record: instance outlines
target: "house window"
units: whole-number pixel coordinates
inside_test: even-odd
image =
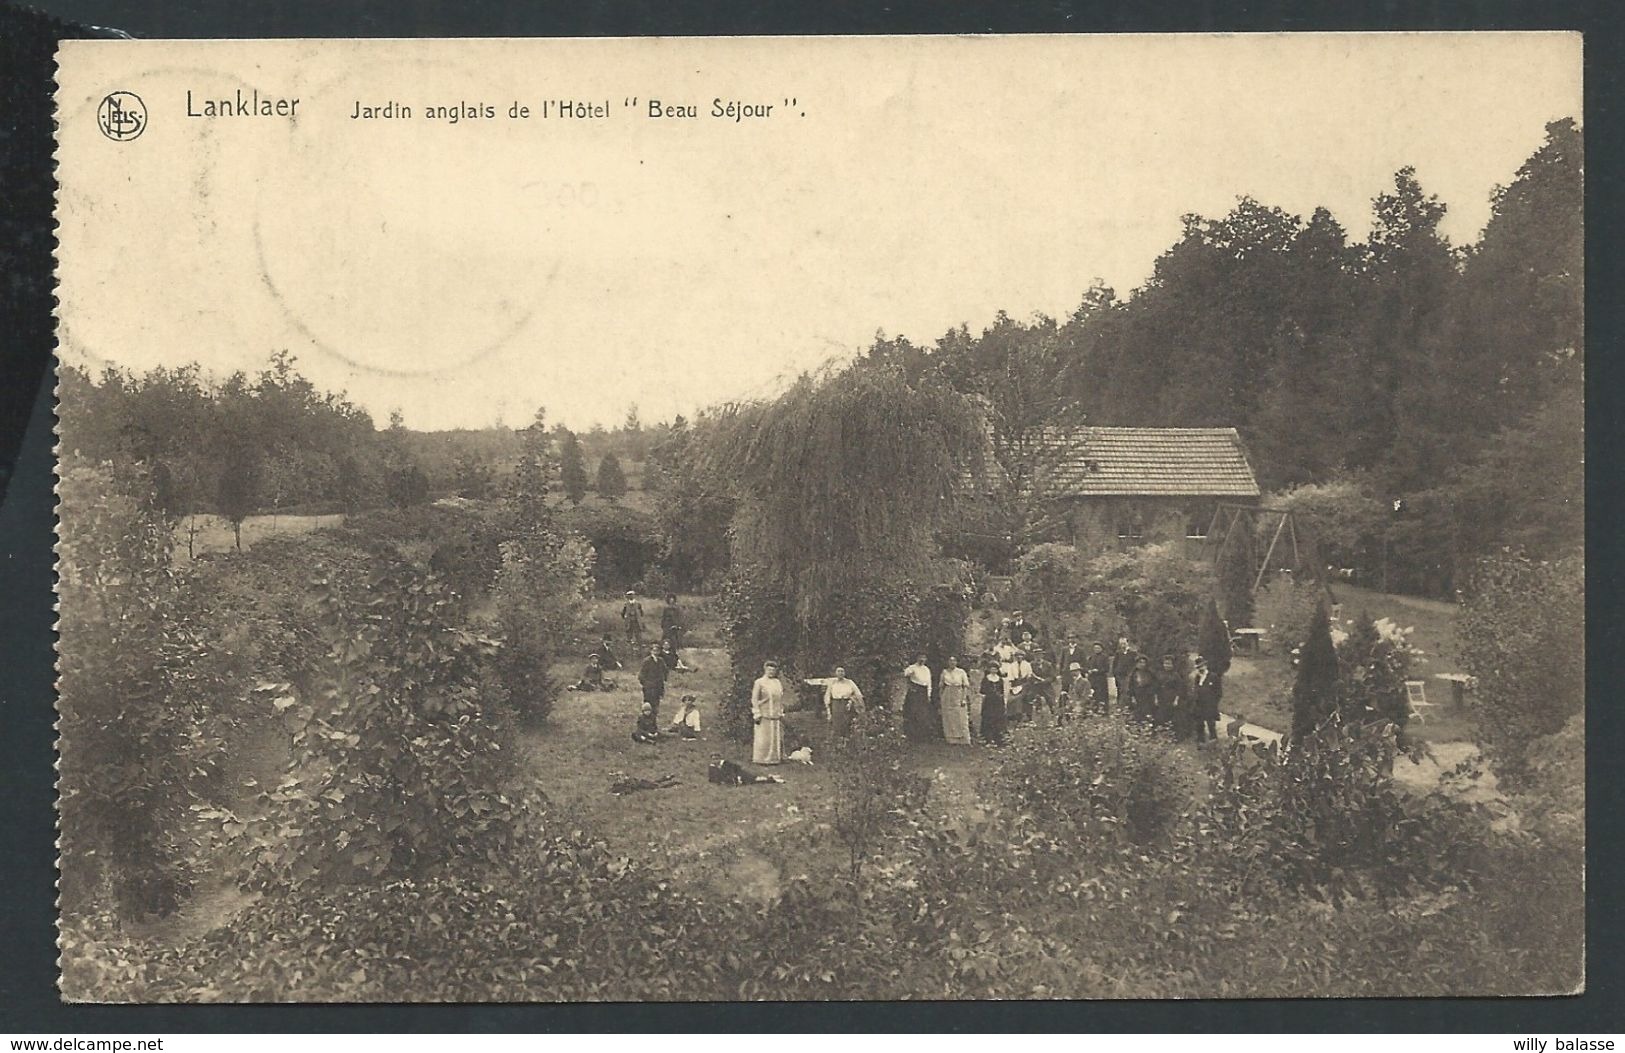
[[[1216,510],[1216,506],[1209,504],[1195,507],[1189,513],[1186,529],[1186,538],[1193,540],[1202,540],[1206,538]]]
[[[1118,540],[1124,542],[1140,541],[1144,536],[1144,516],[1136,510],[1124,509],[1119,511],[1116,517],[1116,529]]]

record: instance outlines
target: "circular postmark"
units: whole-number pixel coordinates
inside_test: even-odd
[[[105,96],[98,107],[97,114],[98,125],[105,136],[114,141],[130,141],[140,136],[147,125],[147,113],[144,103],[138,95],[124,91],[116,91]]]

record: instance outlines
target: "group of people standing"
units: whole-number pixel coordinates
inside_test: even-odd
[[[1007,740],[1009,725],[1045,719],[1060,725],[1085,712],[1108,715],[1118,706],[1131,720],[1164,728],[1179,738],[1202,742],[1216,738],[1223,680],[1198,656],[1191,674],[1180,673],[1175,656],[1163,655],[1157,668],[1123,636],[1111,647],[1096,641],[1086,649],[1075,632],[1067,632],[1064,643],[1053,651],[1043,643],[1042,631],[1019,610],[1003,620],[994,643],[970,669],[962,666],[957,656],[946,656],[940,674],[931,668],[923,652],[901,671],[906,683],[901,726],[911,740],[967,745],[977,741],[998,746]],[[864,702],[862,692],[839,666],[832,677],[807,679],[806,684],[824,687],[824,710],[834,736],[844,739]],[[782,708],[782,688],[776,695],[758,681],[767,709]]]
[[[1074,631],[1053,651],[1044,644],[1041,630],[1018,610],[1003,620],[993,645],[968,667],[950,654],[939,672],[932,669],[923,651],[901,670],[905,683],[901,728],[912,741],[942,741],[956,745],[1005,743],[1010,725],[1045,718],[1062,725],[1084,711],[1108,716],[1116,706],[1137,722],[1162,727],[1181,739],[1215,740],[1223,681],[1197,656],[1192,674],[1181,673],[1174,655],[1162,655],[1158,668],[1123,636],[1110,648],[1102,641],[1083,647]],[[668,595],[661,616],[662,640],[651,645],[638,673],[643,699],[635,740],[656,741],[660,708],[670,674],[689,668],[679,656],[683,621],[675,596]],[[752,759],[756,764],[771,765],[784,761],[785,688],[777,661],[767,661],[751,688],[750,707],[753,729]],[[845,740],[867,703],[859,686],[839,664],[831,676],[808,678],[803,683],[823,689],[823,711],[834,737]],[[642,646],[643,609],[634,592],[628,592],[621,614],[629,642]],[[693,696],[686,696],[670,732],[697,738],[700,716]],[[588,678],[596,679],[597,660],[589,660]]]

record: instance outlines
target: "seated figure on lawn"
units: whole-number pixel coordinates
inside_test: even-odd
[[[695,694],[684,694],[679,706],[667,729],[668,734],[675,734],[685,739],[699,739],[701,730],[701,718]]]
[[[640,707],[640,713],[631,736],[633,742],[646,743],[658,743],[660,739],[659,730],[653,707],[649,702],[643,702]]]
[[[604,669],[599,654],[593,653],[588,656],[587,664],[578,682],[569,688],[575,691],[611,691],[615,686],[614,680],[605,676]]]

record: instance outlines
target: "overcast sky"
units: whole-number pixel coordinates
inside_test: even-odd
[[[1494,186],[1509,182],[1553,118],[1580,115],[1580,47],[1575,35],[1396,35],[1338,36],[453,42],[96,42],[69,45],[62,60],[63,352],[70,361],[146,367],[197,360],[217,374],[260,367],[273,349],[288,348],[318,386],[344,389],[382,422],[395,407],[418,429],[524,423],[538,405],[574,428],[619,421],[633,402],[649,421],[725,399],[769,393],[795,372],[866,347],[878,328],[925,343],[963,322],[978,331],[998,312],[1065,316],[1097,276],[1125,295],[1143,282],[1189,211],[1217,217],[1244,194],[1303,215],[1325,204],[1357,239],[1366,232],[1371,201],[1405,164],[1450,207],[1443,228],[1457,245],[1477,240]],[[613,115],[594,122],[479,120],[452,126],[420,119],[428,103],[560,99],[609,100]],[[297,118],[188,119],[185,101],[239,90],[301,98]],[[150,121],[140,140],[116,144],[99,135],[90,114],[116,88],[142,95]],[[705,118],[714,96],[773,102],[773,118],[737,124]],[[352,121],[355,100],[410,104],[419,120]],[[644,116],[649,95],[699,106],[701,119],[654,122]]]

